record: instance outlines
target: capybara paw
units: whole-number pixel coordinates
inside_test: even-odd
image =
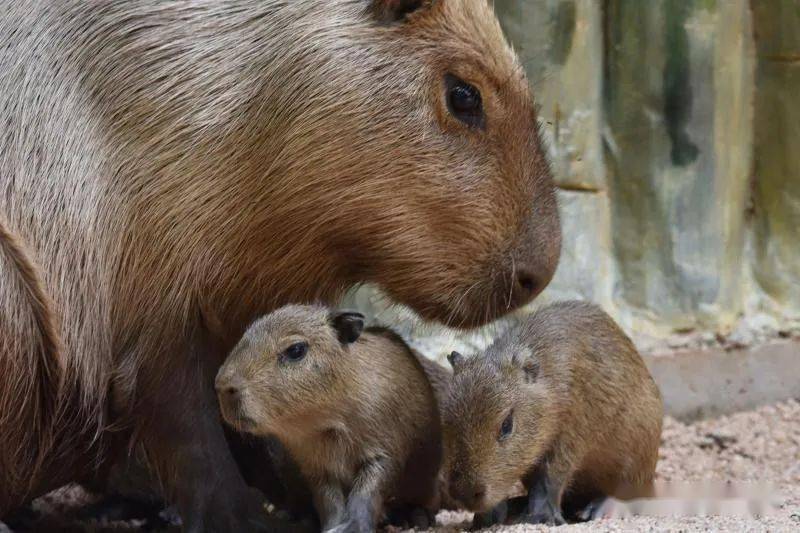
[[[345,522],[333,527],[323,530],[323,533],[350,533],[358,530],[356,529],[352,529],[353,525],[349,522]]]
[[[391,510],[387,515],[386,525],[407,529],[415,528],[418,529],[429,529],[435,525],[435,517],[436,513],[423,507],[415,506],[409,506]]]
[[[373,528],[359,520],[351,518],[340,524],[332,528],[327,529],[324,533],[373,533],[374,529]]]
[[[490,510],[482,513],[476,513],[474,517],[471,529],[474,530],[478,530],[490,527],[499,524],[503,524],[506,522],[508,515],[508,508],[506,502],[502,502]]]
[[[612,517],[611,513],[613,512],[615,501],[611,498],[604,497],[593,500],[576,514],[576,519],[583,521],[588,521]]]
[[[563,517],[560,511],[547,508],[525,514],[522,518],[522,523],[537,524],[541,524],[551,526],[556,526],[565,525],[566,521]]]
[[[82,521],[93,520],[103,522],[142,520],[151,528],[162,529],[168,526],[169,522],[160,516],[167,506],[161,501],[128,497],[121,495],[113,494],[102,497],[99,501],[84,507],[78,511],[77,518]]]

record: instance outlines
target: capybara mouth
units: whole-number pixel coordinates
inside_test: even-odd
[[[522,276],[517,280],[510,282],[507,274],[504,279],[494,282],[490,291],[481,288],[476,284],[468,287],[448,300],[432,303],[428,306],[415,306],[422,317],[429,320],[437,321],[449,327],[460,329],[468,329],[482,326],[517,310],[534,300],[544,288],[545,284],[538,284],[532,277]]]
[[[218,397],[221,415],[224,421],[233,428],[239,431],[249,432],[255,429],[256,425],[255,421],[250,417],[244,414],[239,401],[236,401],[221,393]]]
[[[250,432],[256,430],[256,422],[252,418],[245,416],[238,416],[236,419],[236,428],[242,431]]]
[[[221,411],[223,420],[234,429],[241,432],[253,432],[257,426],[255,420],[243,414],[240,409],[223,406],[221,404]]]

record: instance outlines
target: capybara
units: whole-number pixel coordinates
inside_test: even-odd
[[[224,419],[236,429],[263,437],[274,436],[287,448],[310,488],[315,508],[323,530],[372,531],[383,515],[386,504],[420,510],[423,518],[438,507],[438,478],[442,452],[439,412],[434,391],[418,358],[399,336],[386,329],[364,329],[364,316],[356,312],[332,310],[322,306],[287,305],[254,322],[220,369],[215,383]]]
[[[482,356],[466,358],[455,352],[449,358],[455,369],[451,387],[442,407],[446,471],[450,495],[472,511],[487,513],[507,498],[514,484],[521,480],[529,493],[521,520],[534,523],[563,524],[562,507],[576,514],[605,496],[648,490],[655,473],[663,414],[660,392],[632,342],[605,312],[595,305],[581,302],[561,302],[543,308],[497,339]],[[479,523],[485,525],[484,516],[478,516]]]
[[[248,530],[262,518],[261,500],[248,489],[225,439],[212,382],[225,356],[254,318],[290,302],[334,302],[350,287],[368,281],[427,318],[462,327],[476,326],[532,300],[551,279],[559,256],[560,234],[551,176],[539,138],[533,98],[521,68],[486,0],[276,0],[99,2],[15,0],[0,11],[0,211],[44,295],[46,323],[31,319],[36,296],[18,282],[3,284],[0,392],[0,514],[64,483],[96,477],[114,451],[142,447],[167,499],[177,504],[187,530]],[[21,279],[18,262],[0,263],[0,279]],[[43,349],[51,337],[59,340],[57,351]]]

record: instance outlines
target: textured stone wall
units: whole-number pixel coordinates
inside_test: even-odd
[[[583,298],[602,304],[644,348],[723,342],[750,343],[800,325],[800,1],[784,0],[495,0],[494,5],[508,36],[523,61],[538,103],[559,191],[565,241],[557,277],[536,305],[552,299]],[[429,325],[410,326],[402,310],[386,310],[369,288],[350,297],[350,303],[372,310],[381,321],[397,324],[435,356],[454,346],[466,349],[481,347],[503,324],[459,336]]]

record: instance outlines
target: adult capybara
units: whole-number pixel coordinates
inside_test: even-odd
[[[425,317],[462,327],[478,325],[530,300],[548,283],[556,266],[560,240],[552,182],[539,139],[533,101],[521,69],[487,3],[474,0],[281,0],[92,2],[17,0],[0,9],[0,212],[38,278],[53,333],[30,327],[33,294],[16,282],[0,290],[3,336],[0,372],[0,466],[0,514],[60,484],[94,476],[111,450],[142,445],[170,500],[177,503],[187,529],[243,530],[251,527],[261,507],[245,485],[225,441],[211,382],[223,358],[253,318],[290,301],[332,301],[353,284],[372,282]],[[14,262],[2,262],[0,277],[19,279]],[[49,333],[58,337],[58,351],[41,349]]]

